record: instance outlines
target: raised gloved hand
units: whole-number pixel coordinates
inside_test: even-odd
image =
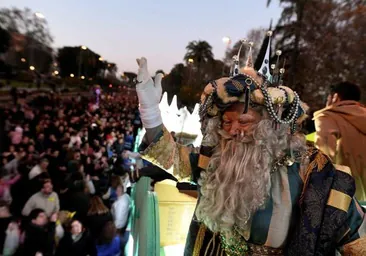
[[[137,60],[139,67],[136,80],[137,82],[136,89],[139,101],[139,107],[140,115],[144,128],[154,128],[162,124],[162,119],[159,107],[159,103],[161,98],[162,93],[162,89],[161,82],[163,75],[158,73],[155,77],[155,83],[148,73],[147,62],[146,58],[142,57],[143,58]]]

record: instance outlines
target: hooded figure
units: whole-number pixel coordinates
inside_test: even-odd
[[[366,201],[366,108],[358,102],[361,97],[361,93],[359,87],[353,84],[345,82],[336,85],[331,88],[331,93],[328,97],[327,107],[314,113],[314,117],[316,129],[315,145],[332,159],[334,164],[349,166],[356,183],[356,198],[361,201]]]

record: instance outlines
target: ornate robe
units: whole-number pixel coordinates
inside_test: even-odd
[[[243,233],[239,232],[235,246],[228,246],[219,234],[211,232],[203,223],[199,223],[193,216],[186,244],[185,256],[198,255],[296,255],[335,255],[337,250],[345,255],[366,255],[366,216],[364,210],[354,197],[355,191],[355,186],[350,169],[342,166],[334,166],[326,155],[314,149],[308,149],[308,155],[310,162],[305,173],[300,173],[300,163],[295,163],[291,166],[284,166],[273,173],[271,179],[272,185],[270,198],[263,209],[257,211],[252,220],[250,230]],[[188,179],[197,180],[200,171],[205,170],[210,159],[202,154],[206,149],[201,149],[201,155],[189,155],[188,150],[183,146],[175,143],[169,132],[164,128],[157,138],[149,146],[142,151],[144,159],[168,171],[173,166],[172,174],[181,180]]]

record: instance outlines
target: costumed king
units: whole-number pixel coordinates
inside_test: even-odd
[[[321,152],[306,145],[305,137],[296,130],[299,124],[305,119],[307,107],[300,99],[297,93],[282,83],[284,69],[279,67],[279,63],[269,66],[270,48],[269,42],[263,63],[259,71],[254,70],[250,43],[242,41],[250,46],[249,55],[244,68],[239,67],[239,52],[235,59],[230,77],[225,77],[212,81],[205,87],[201,97],[200,115],[203,138],[199,154],[191,156],[187,148],[175,142],[163,124],[159,108],[159,103],[161,96],[161,75],[156,75],[154,83],[147,70],[147,61],[144,57],[138,60],[137,90],[140,106],[141,119],[146,130],[147,145],[141,147],[142,157],[155,165],[155,169],[147,168],[131,174],[133,180],[137,180],[140,176],[148,176],[155,180],[164,176],[164,172],[168,172],[180,181],[191,180],[197,183],[200,195],[188,234],[184,255],[289,255],[293,256],[322,255],[335,255],[336,251],[344,255],[366,255],[366,229],[365,212],[354,197],[355,185],[349,168],[332,164],[328,157]],[[276,51],[277,56],[281,56],[281,51]],[[267,35],[272,36],[270,30]]]

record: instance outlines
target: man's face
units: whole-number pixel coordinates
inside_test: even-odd
[[[254,110],[250,108],[247,113],[243,113],[244,108],[244,104],[238,103],[235,104],[226,111],[223,116],[222,125],[223,130],[232,136],[237,136],[242,135],[249,131],[253,125],[257,124],[261,119],[260,114]]]
[[[38,226],[43,226],[47,224],[48,220],[48,219],[45,213],[43,212],[42,212],[37,216],[38,217],[34,219],[33,218],[32,223]]]
[[[43,194],[48,195],[50,195],[53,191],[53,186],[51,182],[46,182],[43,186],[42,190],[41,190]]]

